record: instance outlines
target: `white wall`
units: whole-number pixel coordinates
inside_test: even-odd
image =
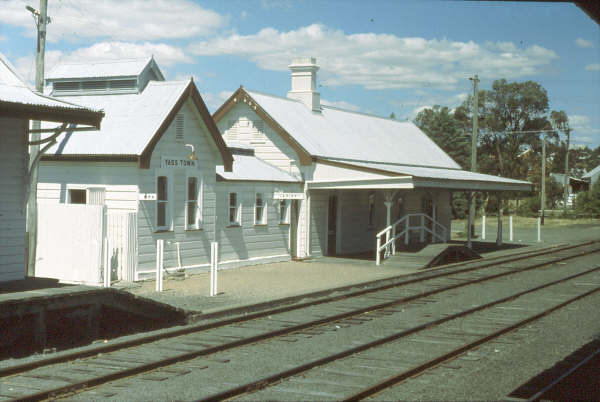
[[[109,211],[137,211],[138,205],[138,171],[136,162],[82,162],[42,161],[40,165],[38,187],[38,203],[68,203],[68,189],[84,189],[92,187],[100,187],[105,189],[105,204]]]
[[[279,211],[279,202],[273,199],[274,191],[299,192],[299,186],[294,184],[253,182],[217,182],[218,195],[217,200],[218,225],[216,237],[219,243],[219,264],[224,265],[244,265],[257,262],[290,260],[290,224],[280,224]],[[241,205],[241,226],[229,226],[229,195],[230,191],[237,193],[238,201]],[[258,191],[263,194],[263,202],[267,209],[267,221],[265,225],[255,225],[255,195]]]
[[[25,242],[26,220],[24,204],[25,200],[25,176],[27,160],[27,149],[26,142],[28,138],[27,131],[28,121],[22,119],[0,118],[0,250],[0,282],[23,279],[25,275]]]
[[[192,267],[205,266],[210,263],[210,243],[213,239],[216,192],[216,173],[215,166],[221,160],[212,138],[192,101],[188,100],[179,112],[184,114],[184,141],[176,141],[175,119],[158,142],[152,154],[149,169],[138,169],[140,193],[156,193],[156,178],[161,167],[161,156],[186,158],[191,151],[184,144],[194,144],[198,168],[189,170],[189,173],[199,174],[203,180],[202,196],[202,221],[200,230],[185,230],[185,205],[187,189],[186,169],[169,169],[165,171],[169,176],[170,187],[169,206],[172,216],[172,231],[158,232],[156,226],[156,201],[141,201],[139,206],[138,227],[138,273],[151,273],[155,269],[156,239],[165,239],[164,258],[164,268],[178,268],[177,250],[174,242],[179,242],[182,267]]]
[[[217,126],[226,140],[246,144],[252,146],[255,150],[255,155],[259,158],[285,171],[296,175],[300,175],[298,157],[295,151],[265,122],[245,103],[240,102],[230,109],[226,115],[222,117]]]

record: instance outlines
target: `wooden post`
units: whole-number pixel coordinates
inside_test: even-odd
[[[37,241],[37,196],[38,166],[35,162],[40,149],[40,145],[32,145],[30,148],[28,165],[30,170],[29,181],[29,188],[27,206],[27,217],[26,222],[29,239],[27,271],[27,276],[35,276],[36,253]],[[40,0],[40,7],[39,14],[33,14],[37,24],[36,74],[36,91],[43,93],[44,75],[44,60],[45,50],[47,15],[47,0]],[[40,133],[35,133],[31,135],[31,141],[38,141],[42,138]],[[40,129],[41,125],[41,121],[32,121],[32,129]],[[36,11],[29,8],[30,11]]]
[[[218,260],[218,242],[211,242],[211,254],[210,277],[210,297],[218,295],[217,284]]]
[[[164,240],[158,238],[156,248],[156,286],[155,290],[159,292],[163,292],[163,262]]]
[[[467,247],[471,249],[472,247],[471,235],[472,236],[471,230],[472,226],[471,225],[472,220],[472,216],[469,212],[468,216],[467,229]],[[471,211],[472,199],[472,193],[468,191],[467,197],[468,207],[469,211]]]
[[[485,240],[486,236],[485,226],[486,224],[486,218],[484,214],[482,217],[482,240]]]
[[[502,244],[502,197],[501,193],[498,193],[498,223],[497,234],[497,238],[496,242],[497,246],[501,246]]]
[[[511,214],[509,217],[509,241],[513,242],[513,217]]]

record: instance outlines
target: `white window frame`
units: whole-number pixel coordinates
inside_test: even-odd
[[[185,230],[200,230],[203,222],[203,185],[204,183],[203,176],[187,171],[185,178],[185,203],[184,207],[185,215]],[[189,198],[189,178],[195,178],[197,187],[196,190],[196,200],[195,204],[196,218],[194,223],[190,224],[188,220],[189,210],[189,206],[191,201]]]
[[[254,204],[254,225],[267,225],[267,204],[265,194],[265,192],[260,191],[255,193]],[[257,215],[259,206],[257,202],[259,193],[261,200],[261,204],[260,208],[262,208],[260,214],[260,219],[257,219]]]
[[[285,200],[279,200],[278,204],[279,214],[279,224],[289,225],[290,223],[290,212],[291,200],[287,199],[283,199]],[[284,208],[284,210],[283,214],[281,213],[282,209],[282,204]]]
[[[156,231],[173,231],[173,205],[174,199],[173,182],[174,178],[172,170],[166,169],[156,169],[154,183],[154,191],[156,192],[155,211],[155,215],[154,222]],[[158,225],[158,207],[161,200],[158,199],[158,177],[167,177],[167,196],[165,214],[166,212],[165,221],[165,225],[161,226]]]
[[[228,212],[229,226],[242,226],[241,215],[242,204],[241,204],[238,191],[237,192],[232,191],[228,193]],[[234,222],[230,219],[231,213],[231,208],[235,208],[235,214],[236,218]],[[231,202],[231,194],[235,194],[236,200],[236,205],[232,207]]]

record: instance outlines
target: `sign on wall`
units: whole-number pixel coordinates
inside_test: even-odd
[[[155,193],[139,193],[139,200],[156,200],[157,198],[157,194]]]
[[[161,168],[170,168],[174,169],[183,168],[197,168],[197,160],[191,160],[184,157],[179,157],[161,156]]]
[[[304,198],[304,193],[281,192],[274,192],[274,194],[273,198],[277,200],[303,200]]]

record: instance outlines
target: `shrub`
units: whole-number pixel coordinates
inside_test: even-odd
[[[590,191],[584,192],[580,192],[577,196],[575,200],[574,207],[575,212],[579,215],[594,217],[600,216],[600,181],[597,181],[591,189]]]

